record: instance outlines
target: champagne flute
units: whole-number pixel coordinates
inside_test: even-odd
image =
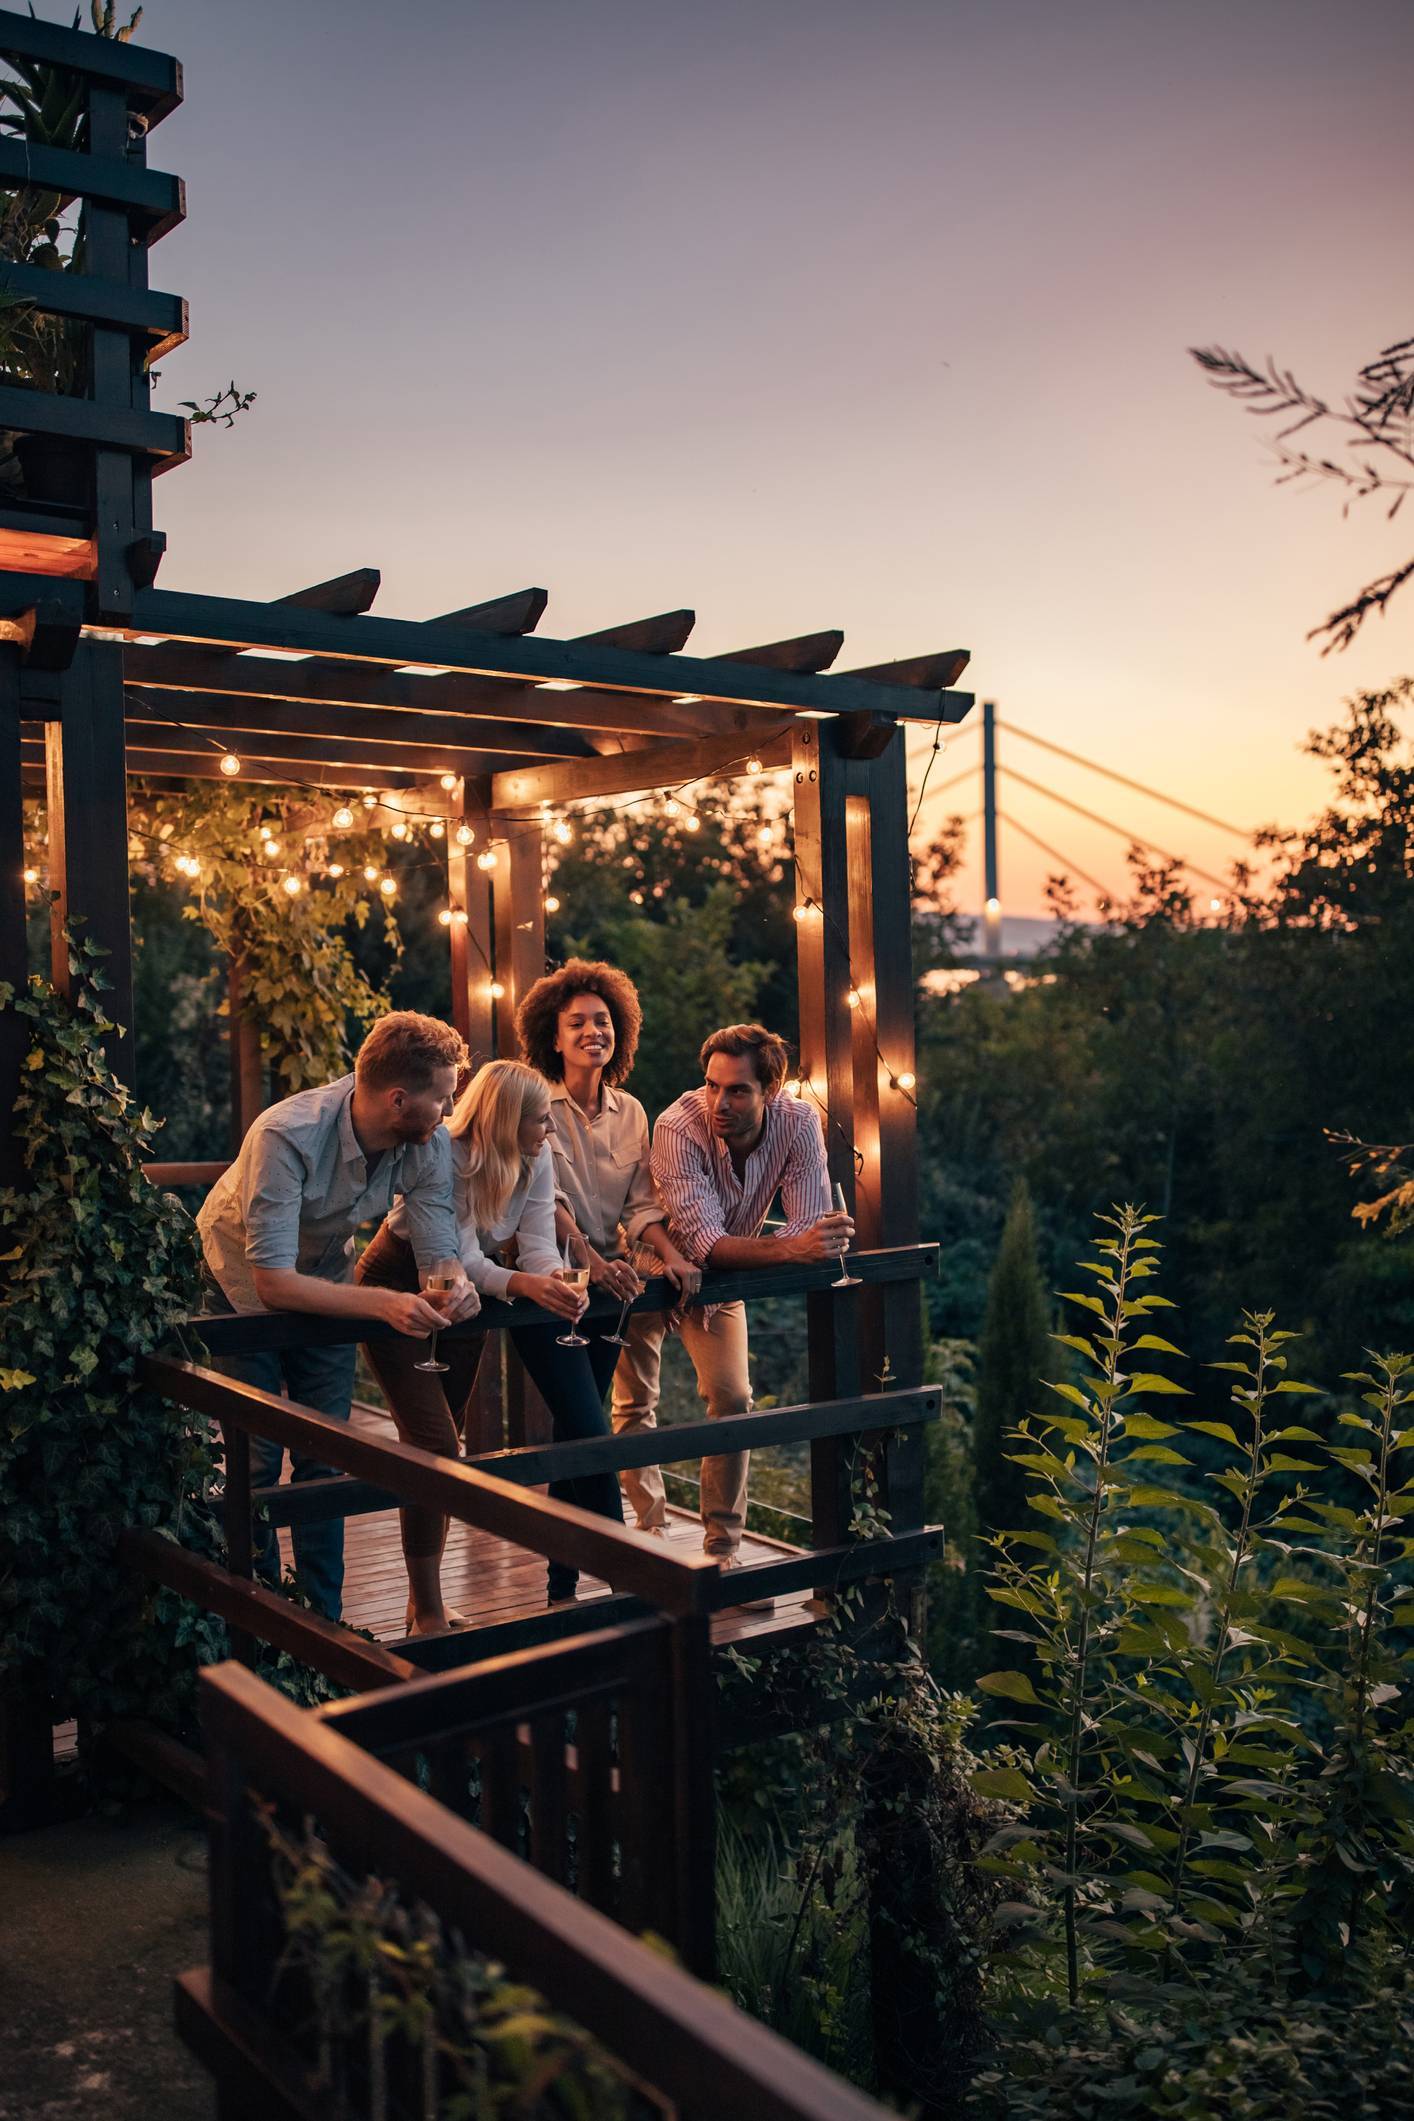
[[[632,1248],[628,1262],[642,1280],[651,1269],[650,1262],[656,1261],[657,1257],[652,1248],[638,1243]],[[605,1343],[624,1347],[630,1345],[623,1332],[629,1310],[635,1298],[631,1296],[623,1300],[619,1318],[614,1331],[599,1336]]]
[[[562,1264],[554,1273],[554,1278],[577,1290],[587,1290],[589,1279],[589,1269],[587,1265],[579,1266],[574,1261],[568,1245],[561,1256]],[[575,1323],[571,1323],[568,1332],[556,1337],[556,1345],[564,1347],[587,1347],[590,1341],[576,1331]]]
[[[446,1263],[440,1263],[423,1276],[423,1290],[430,1298],[448,1294],[456,1285],[457,1277]],[[450,1366],[437,1359],[438,1328],[434,1328],[430,1336],[429,1357],[413,1366],[417,1371],[444,1374]]]
[[[843,1251],[840,1256],[840,1274],[836,1281],[829,1285],[834,1288],[843,1288],[860,1285],[861,1278],[846,1271],[846,1256]],[[844,1214],[849,1212],[844,1190],[841,1184],[837,1181],[833,1186],[833,1203],[837,1212]]]

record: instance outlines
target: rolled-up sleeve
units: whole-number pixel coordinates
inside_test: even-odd
[[[299,1261],[300,1219],[306,1176],[305,1162],[293,1145],[275,1129],[266,1127],[246,1149],[240,1202],[247,1264],[273,1270],[295,1269]]]
[[[637,1141],[638,1159],[624,1204],[621,1218],[626,1243],[631,1247],[652,1224],[666,1219],[666,1211],[659,1197],[652,1171],[649,1134],[646,1118],[640,1111],[637,1121]]]
[[[704,1266],[716,1242],[727,1234],[720,1199],[704,1152],[680,1123],[665,1114],[654,1129],[650,1166],[662,1203],[666,1208],[676,1243],[693,1263]]]
[[[451,1143],[445,1128],[439,1128],[429,1143],[420,1146],[404,1175],[403,1196],[404,1226],[420,1270],[425,1271],[437,1262],[460,1257],[462,1249],[453,1205]]]
[[[797,1105],[796,1131],[792,1139],[780,1183],[781,1202],[786,1218],[784,1225],[773,1234],[779,1239],[787,1239],[803,1233],[817,1220],[830,1211],[831,1199],[825,1143],[818,1114],[809,1106]]]

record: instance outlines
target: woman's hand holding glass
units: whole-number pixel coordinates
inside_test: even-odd
[[[589,1302],[585,1291],[553,1276],[517,1271],[513,1275],[508,1293],[513,1300],[527,1301],[568,1320],[577,1320]]]
[[[602,1287],[609,1294],[624,1302],[630,1302],[642,1293],[643,1283],[636,1269],[636,1260],[604,1256],[590,1248],[589,1254],[590,1287]]]

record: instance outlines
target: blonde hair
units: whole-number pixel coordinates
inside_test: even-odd
[[[453,1138],[466,1140],[474,1222],[481,1229],[491,1228],[500,1220],[516,1188],[531,1166],[520,1146],[518,1133],[528,1109],[548,1110],[549,1091],[546,1082],[534,1069],[516,1060],[492,1060],[478,1069],[457,1100],[447,1125]]]

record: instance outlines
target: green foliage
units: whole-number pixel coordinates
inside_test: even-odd
[[[260,1026],[262,1053],[279,1096],[334,1079],[350,1065],[350,1021],[365,1028],[389,1007],[388,997],[359,970],[350,940],[380,908],[385,939],[395,955],[401,949],[393,904],[370,892],[365,866],[387,873],[387,852],[380,832],[359,808],[348,832],[333,829],[326,807],[314,805],[305,792],[201,783],[177,795],[156,795],[134,804],[130,823],[145,852],[140,861],[152,875],[177,874],[175,860],[197,864],[184,916],[203,925],[232,963],[243,1000]],[[293,896],[283,886],[287,875],[301,885]]]
[[[973,1471],[975,1385],[971,1376],[976,1353],[970,1341],[937,1341],[928,1347],[923,1382],[941,1386],[940,1418],[925,1427],[924,1515],[927,1522],[945,1528],[944,1558],[929,1569],[927,1585],[927,1663],[932,1674],[946,1691],[970,1689],[983,1668],[979,1589],[983,1551],[979,1543]]]
[[[978,1373],[973,1438],[976,1513],[983,1532],[992,1532],[1017,1523],[1025,1506],[1025,1473],[1012,1460],[1005,1440],[1034,1405],[1050,1347],[1050,1315],[1038,1258],[1034,1214],[1025,1180],[1018,1178],[1015,1186],[988,1288],[987,1304],[978,1351]]]
[[[141,1174],[157,1126],[150,1113],[134,1111],[108,1065],[100,1039],[112,1027],[101,1006],[94,945],[71,945],[72,1002],[35,979],[24,997],[0,985],[0,1006],[21,1016],[29,1031],[14,1119],[25,1171],[22,1187],[0,1192],[0,1667],[40,1675],[61,1718],[77,1713],[99,1719],[134,1707],[170,1721],[180,1715],[197,1658],[216,1646],[219,1631],[167,1596],[146,1596],[114,1563],[114,1541],[126,1526],[166,1528],[198,1542],[214,1465],[205,1426],[143,1386],[138,1367],[197,1306],[198,1255],[193,1228],[172,1197],[158,1193]]]
[[[1370,2078],[1370,2113],[1397,2112],[1405,2080],[1377,2053],[1367,2003],[1414,1940],[1414,1537],[1414,1427],[1414,1362],[1388,1355],[1352,1377],[1359,1405],[1291,1420],[1288,1401],[1312,1389],[1286,1373],[1290,1340],[1267,1312],[1246,1314],[1217,1369],[1231,1382],[1221,1418],[1148,1410],[1187,1396],[1167,1373],[1142,1366],[1180,1351],[1157,1331],[1155,1220],[1127,1207],[1099,1220],[1106,1231],[1082,1265],[1094,1288],[1068,1294],[1085,1330],[1058,1336],[1083,1365],[1079,1383],[1055,1382],[1056,1410],[1018,1425],[1016,1461],[1030,1474],[1033,1528],[999,1534],[992,1590],[1027,1658],[978,1682],[1009,1709],[1015,1748],[974,1773],[974,1787],[1014,1809],[981,1861],[1015,1896],[999,1910],[1012,1942],[997,1971],[1009,1987],[999,2062],[979,2079],[978,2110],[1085,2115],[1106,2083],[1111,2112],[1270,2113],[1304,2084],[1335,2086],[1347,2019],[1352,2074]],[[1236,2078],[1220,2098],[1204,2048],[1225,2051]],[[1230,2001],[1239,1989],[1251,2005],[1239,2018]]]
[[[467,1950],[425,1907],[405,1908],[394,1885],[376,1878],[355,1879],[342,1870],[313,1828],[291,1837],[268,1811],[265,1820],[284,1942],[274,1977],[271,2007],[307,2059],[319,2090],[339,2113],[405,2111],[439,2115],[445,2121],[493,2121],[493,2117],[535,2117],[535,2121],[623,2121],[642,2108],[632,2086],[592,2035],[551,2009],[537,1992],[509,1979],[503,1967]]]

